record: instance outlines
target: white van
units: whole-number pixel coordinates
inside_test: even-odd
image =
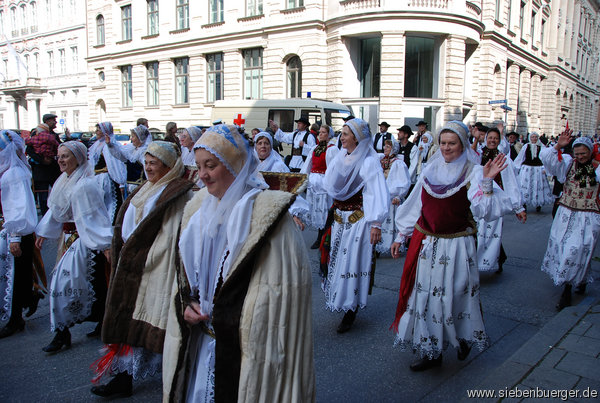
[[[269,120],[275,120],[283,132],[293,132],[296,126],[294,121],[304,116],[312,123],[321,122],[333,127],[334,131],[340,131],[344,123],[343,118],[352,114],[351,109],[345,105],[328,101],[308,98],[304,99],[297,99],[265,100],[220,100],[215,102],[212,111],[212,123],[221,119],[222,123],[244,126],[247,132],[254,128],[265,129]]]

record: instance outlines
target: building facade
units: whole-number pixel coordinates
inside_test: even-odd
[[[87,130],[90,125],[88,121],[87,71],[85,59],[87,52],[86,23],[86,5],[84,1],[70,0],[38,0],[0,1],[0,24],[1,28],[0,55],[2,62],[0,66],[0,127],[5,128],[30,130],[39,123],[42,115],[49,112],[56,114],[63,123],[56,129],[61,131],[68,127],[71,131]]]
[[[80,107],[79,124],[89,129],[98,121],[111,120],[117,130],[128,131],[139,117],[149,118],[151,127],[163,128],[169,120],[182,125],[210,123],[213,103],[221,99],[278,99],[309,96],[352,105],[355,115],[367,119],[375,130],[377,120],[386,120],[396,127],[426,119],[434,131],[449,119],[461,119],[468,123],[506,120],[509,130],[555,134],[569,121],[570,128],[592,135],[598,126],[600,88],[598,0],[140,0],[87,0],[87,11],[76,8],[81,1],[37,0],[37,13],[47,21],[60,20],[40,12],[40,6],[55,13],[74,11],[78,17],[59,19],[82,24],[62,28],[54,24],[39,25],[56,27],[45,34],[23,35],[20,27],[11,42],[18,54],[38,53],[43,69],[17,85],[12,78],[4,81],[1,105],[6,128],[11,126],[10,116],[26,117],[28,126],[41,110],[75,116],[74,100],[83,100],[86,106]],[[81,48],[81,40],[86,41],[87,63],[78,65],[88,70],[85,80],[76,97],[67,76],[51,77],[50,52],[55,53],[54,74],[60,65],[60,49]],[[21,5],[33,2],[4,2],[4,14],[14,6],[18,15]],[[10,60],[9,50],[4,51],[3,59]],[[77,37],[78,45],[68,44]]]

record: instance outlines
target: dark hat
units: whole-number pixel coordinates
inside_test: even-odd
[[[484,127],[484,125],[480,122],[476,122],[474,126],[475,127],[479,128],[477,129]]]
[[[294,121],[297,123],[301,122],[302,123],[307,124],[305,125],[310,125],[310,124],[309,120],[305,117],[301,117],[300,119]]]
[[[353,115],[349,115],[343,118],[342,119],[346,122],[350,120],[355,119],[355,116]]]
[[[420,121],[416,124],[417,127],[421,125],[425,125],[427,128],[428,124],[428,123],[422,120]]]
[[[401,127],[396,130],[401,131],[409,135],[411,135],[413,134],[412,129],[407,125],[405,125]]]
[[[378,126],[385,126],[389,128],[391,126],[386,122],[384,121],[380,123],[379,122]]]
[[[42,118],[42,122],[44,123],[49,120],[55,118],[57,118],[57,115],[49,113],[48,114],[44,114]]]

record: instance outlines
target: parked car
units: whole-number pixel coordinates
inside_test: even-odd
[[[115,140],[119,142],[121,145],[125,145],[131,143],[130,134],[115,134],[114,136]]]

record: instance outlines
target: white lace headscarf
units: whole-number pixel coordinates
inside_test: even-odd
[[[31,168],[25,156],[25,147],[24,140],[17,133],[7,130],[2,130],[0,133],[0,179],[8,169],[18,166],[22,167],[31,177]]]
[[[271,172],[274,164],[277,162],[282,162],[282,158],[273,148],[273,140],[271,135],[267,132],[258,132],[254,138],[254,142],[255,146],[254,153],[258,159],[258,154],[256,151],[256,145],[261,138],[265,138],[269,141],[271,148],[270,153],[268,157],[261,161],[259,160],[259,164],[257,168],[260,171],[267,172]]]
[[[469,132],[467,127],[462,121],[450,121],[440,129],[439,140],[441,144],[443,132],[451,132],[457,135],[462,145],[463,150],[461,155],[453,161],[446,163],[439,148],[434,155],[433,155],[421,174],[423,178],[423,184],[429,194],[436,195],[449,196],[457,192],[467,181],[472,166],[479,164],[479,156],[471,149],[468,136]]]
[[[324,187],[327,189],[330,196],[337,200],[347,200],[361,190],[364,185],[364,180],[360,175],[360,170],[365,159],[369,156],[378,157],[371,143],[371,133],[367,122],[359,118],[355,118],[347,121],[345,125],[351,130],[359,144],[355,148],[350,155],[344,147],[335,156],[327,168],[324,178]]]
[[[69,175],[64,171],[56,181],[53,186],[48,199],[48,206],[52,213],[53,218],[60,222],[68,222],[73,221],[73,217],[71,209],[71,201],[74,196],[73,193],[75,186],[81,179],[88,177],[93,176],[93,169],[88,160],[87,149],[85,145],[78,141],[74,140],[62,143],[58,148],[67,148],[76,158],[78,165],[76,169]],[[76,197],[82,197],[85,195],[79,195]]]
[[[210,315],[212,311],[212,299],[226,249],[230,252],[226,261],[228,266],[235,260],[249,233],[251,214],[254,198],[261,190],[269,188],[257,170],[258,160],[246,140],[238,131],[237,126],[220,124],[209,128],[195,144],[194,149],[205,149],[217,158],[235,178],[221,199],[209,194],[205,197],[200,208],[192,216],[188,225],[182,232],[179,243],[184,267],[193,293],[197,294],[203,313]],[[200,229],[199,233],[192,228]]]
[[[140,125],[130,130],[132,133],[136,135],[142,144],[135,148],[131,142],[132,151],[128,158],[129,162],[138,162],[143,163],[144,159],[144,156],[149,145],[153,140],[152,136],[149,131],[147,127],[143,125]],[[115,143],[116,141],[113,136],[111,142]]]
[[[110,178],[115,182],[121,185],[126,184],[127,174],[126,167],[124,163],[116,158],[109,152],[104,152],[104,150],[108,148],[103,146],[112,141],[114,136],[112,122],[102,122],[97,125],[105,137],[101,140],[97,140],[90,148],[88,152],[88,158],[92,166],[95,167],[99,160],[101,155],[103,155]]]
[[[532,158],[534,158],[538,156],[541,149],[545,148],[544,144],[541,142],[539,133],[534,131],[535,132],[530,132],[528,135],[528,146],[530,149]],[[531,137],[533,136],[537,136],[537,139],[535,143],[531,143]]]
[[[188,134],[195,144],[202,135],[202,130],[195,126],[192,126],[185,129],[185,130]]]

